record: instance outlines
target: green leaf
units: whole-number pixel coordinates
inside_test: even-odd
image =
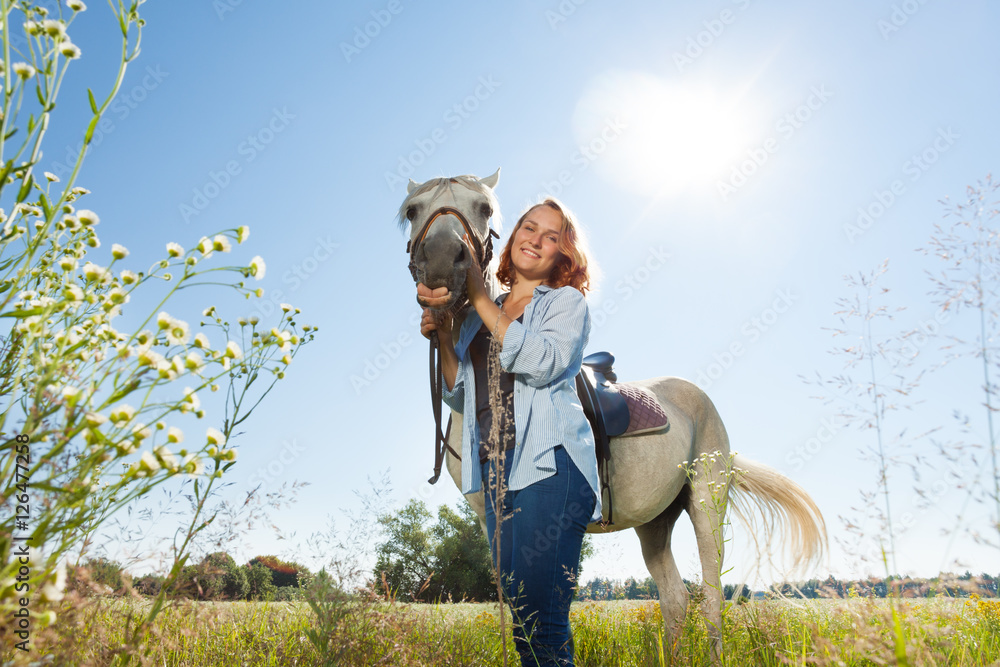
[[[29,117],[27,128],[28,133],[30,134],[33,132],[35,120],[33,115],[32,113]]]
[[[29,193],[34,181],[33,175],[29,174],[27,178],[24,182],[18,194],[16,202],[23,202]]]
[[[44,310],[41,308],[34,308],[29,310],[16,310],[5,313],[0,313],[0,317],[25,318],[41,314]]]
[[[46,105],[46,103],[41,90],[40,86],[36,85],[36,89],[37,97],[43,109]]]
[[[14,127],[11,131],[6,134],[4,138],[5,140],[9,139],[18,131],[18,127]]]
[[[51,217],[52,210],[53,210],[48,198],[45,193],[41,193],[40,200],[46,221]]]
[[[91,140],[97,125],[100,116],[94,116],[94,117],[89,124],[87,130],[85,134],[84,143],[85,146],[89,146]]]
[[[92,90],[88,87],[88,93],[90,105],[93,112],[96,116],[99,112],[98,107]]]

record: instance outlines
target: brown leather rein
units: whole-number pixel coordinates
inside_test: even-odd
[[[428,481],[432,485],[438,481],[443,464],[445,448],[461,461],[461,455],[448,445],[451,426],[450,414],[445,432],[441,431],[442,412],[443,372],[440,351],[440,342],[437,331],[431,331],[429,353],[429,366],[432,404],[435,422],[435,436],[434,451],[435,455],[434,474]],[[431,225],[442,215],[453,215],[459,220],[472,242],[485,280],[489,270],[489,265],[493,255],[492,238],[499,236],[491,227],[486,237],[485,246],[475,233],[464,214],[454,207],[440,207],[433,212],[414,239],[408,242],[406,250],[410,257],[409,268],[414,281],[417,281],[416,265],[414,259],[417,249],[426,236]]]

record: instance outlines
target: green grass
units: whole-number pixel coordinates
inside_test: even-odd
[[[846,600],[758,601],[732,607],[726,615],[724,645],[726,665],[866,665],[895,664],[890,603],[884,600],[850,599]],[[288,666],[324,664],[305,633],[314,619],[306,603],[185,603],[162,613],[135,664],[208,667],[218,665]],[[373,603],[358,605],[335,632],[338,654],[329,665],[502,665],[497,606],[486,604],[421,605]],[[652,602],[623,601],[573,604],[571,615],[577,662],[580,667],[648,665],[710,665],[708,635],[692,607],[679,642],[671,647],[664,636],[658,605]],[[905,632],[907,654],[910,665],[1000,665],[1000,601],[970,599],[903,600],[898,608]],[[58,665],[119,665],[113,654],[125,639],[130,613],[140,612],[148,602],[104,599],[67,606],[54,626],[35,631],[33,660],[51,651]],[[508,635],[509,665],[520,664]]]

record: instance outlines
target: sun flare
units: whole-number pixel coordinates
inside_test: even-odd
[[[701,192],[712,188],[714,182],[743,157],[760,131],[757,115],[751,104],[741,92],[730,92],[718,87],[666,80],[647,73],[614,71],[606,73],[592,80],[578,102],[573,117],[574,134],[583,154],[603,176],[624,189],[648,196],[671,196],[686,192]]]

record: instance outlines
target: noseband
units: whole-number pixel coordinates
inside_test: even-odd
[[[418,281],[415,259],[416,251],[426,236],[431,225],[441,216],[450,214],[456,217],[461,223],[473,244],[479,264],[485,275],[493,255],[493,248],[492,239],[500,237],[491,227],[486,238],[485,249],[482,242],[472,228],[464,214],[456,208],[444,206],[437,209],[431,214],[413,241],[408,241],[406,250],[410,256],[409,268],[414,281]]]

